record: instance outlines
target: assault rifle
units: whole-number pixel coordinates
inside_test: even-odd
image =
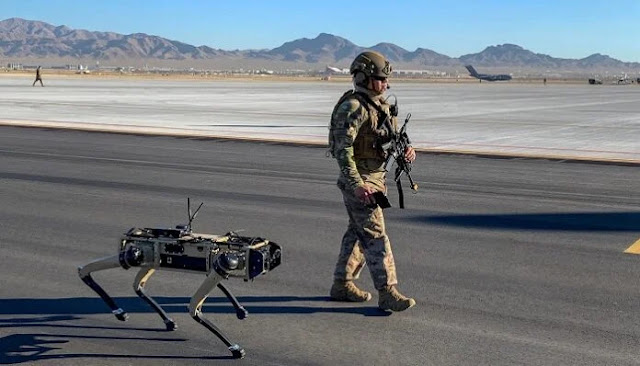
[[[396,167],[394,175],[394,179],[397,186],[399,198],[399,207],[403,209],[404,207],[404,199],[401,180],[401,176],[405,174],[409,180],[411,189],[415,192],[418,188],[418,186],[413,180],[410,174],[412,166],[412,163],[406,161],[404,155],[406,150],[411,144],[410,140],[406,131],[407,125],[411,117],[409,112],[402,126],[399,131],[395,132],[395,129],[389,127],[391,140],[382,146],[383,150],[388,152],[388,158],[384,165],[385,171],[389,171],[389,169],[394,162],[396,163]],[[387,118],[387,123],[389,123]]]

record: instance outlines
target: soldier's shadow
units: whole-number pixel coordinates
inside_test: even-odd
[[[619,212],[604,212],[534,213],[502,214],[470,214],[448,215],[417,215],[406,219],[416,222],[472,228],[515,230],[561,231],[570,232],[633,232],[640,231],[640,211],[621,211]]]

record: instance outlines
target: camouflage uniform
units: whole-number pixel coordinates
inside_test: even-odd
[[[389,105],[384,98],[384,91],[389,87],[385,83],[391,72],[391,65],[382,54],[374,51],[364,51],[356,57],[350,67],[355,89],[347,92],[340,99],[332,112],[329,136],[329,151],[338,162],[340,173],[337,184],[342,193],[344,202],[349,218],[349,225],[343,237],[339,256],[334,273],[334,282],[330,292],[330,298],[339,301],[363,302],[372,299],[371,294],[358,288],[354,282],[359,276],[365,264],[368,264],[373,283],[379,294],[378,305],[381,310],[402,311],[410,308],[416,304],[415,300],[402,295],[396,288],[397,280],[394,260],[389,239],[386,233],[382,209],[377,205],[368,206],[376,202],[374,192],[386,193],[385,170],[386,153],[381,147],[397,129],[397,123]],[[404,154],[415,156],[412,148],[408,147]]]
[[[336,107],[332,116],[331,131],[333,142],[332,150],[340,169],[340,174],[337,184],[341,191],[349,218],[349,225],[342,239],[341,249],[334,273],[334,280],[349,281],[357,279],[365,264],[369,264],[369,269],[376,289],[380,290],[387,286],[397,285],[397,280],[393,256],[389,239],[386,233],[383,212],[379,206],[369,207],[354,195],[354,190],[365,183],[374,187],[376,191],[386,192],[385,173],[383,167],[385,160],[383,153],[376,145],[379,135],[384,134],[378,127],[380,117],[376,109],[364,100],[352,94],[346,94]],[[371,101],[380,106],[389,115],[389,106],[384,100],[382,95],[374,95],[366,89],[356,86],[355,91],[369,95]]]

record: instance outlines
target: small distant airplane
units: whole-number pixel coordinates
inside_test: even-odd
[[[599,79],[594,78],[590,78],[589,80],[588,78],[588,83],[592,85],[600,85],[604,83]]]
[[[624,75],[618,78],[617,83],[618,84],[630,84],[631,82],[627,74],[625,73]]]
[[[470,65],[466,65],[465,67],[469,72],[471,76],[476,78],[480,80],[480,83],[482,80],[491,81],[505,81],[513,79],[511,75],[503,74],[480,74]]]
[[[345,68],[341,68],[329,66],[326,67],[326,71],[327,73],[344,74],[349,74],[350,70],[351,69]]]

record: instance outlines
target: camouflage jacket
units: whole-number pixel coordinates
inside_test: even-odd
[[[332,155],[337,161],[340,171],[339,181],[353,190],[366,182],[371,184],[381,191],[386,190],[384,183],[385,173],[383,166],[386,159],[385,152],[381,150],[380,143],[389,132],[382,125],[384,119],[388,116],[394,129],[398,126],[395,118],[390,115],[389,106],[384,99],[384,95],[372,95],[367,89],[356,87],[355,92],[368,94],[370,103],[365,99],[352,91],[345,93],[336,105],[332,114],[329,136],[329,149]],[[379,112],[370,102],[374,102],[383,113]]]

